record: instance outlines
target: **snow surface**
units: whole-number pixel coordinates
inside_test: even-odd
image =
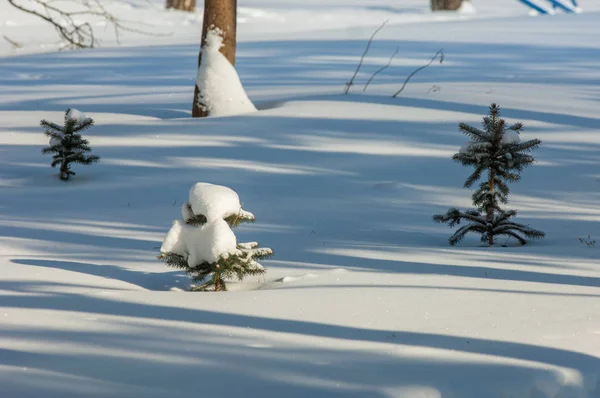
[[[44,397],[179,398],[201,395],[216,397],[316,397],[598,398],[600,394],[600,248],[579,243],[579,236],[598,241],[600,219],[598,105],[600,85],[599,1],[581,0],[583,14],[528,17],[528,9],[515,0],[474,1],[477,14],[429,13],[426,0],[239,0],[237,70],[260,113],[199,120],[189,118],[202,13],[162,12],[163,1],[103,2],[125,20],[141,21],[170,36],[123,35],[123,47],[115,46],[111,28],[98,25],[102,49],[28,55],[58,48],[54,29],[0,2],[0,33],[24,44],[18,49],[0,40],[0,269],[0,398]],[[525,123],[524,138],[541,138],[536,165],[524,171],[522,182],[511,185],[510,207],[519,210],[518,221],[546,232],[547,239],[520,248],[509,240],[506,247],[483,248],[475,237],[454,248],[446,243],[453,230],[431,222],[431,216],[452,207],[471,208],[470,191],[461,187],[469,170],[449,160],[465,139],[457,130],[458,123],[478,124],[492,102],[500,104],[506,121]],[[191,184],[199,180],[232,186],[257,215],[257,222],[235,228],[240,242],[257,241],[276,250],[266,275],[228,284],[228,293],[188,293],[189,277],[155,259],[161,243]],[[94,115],[97,126],[89,133],[104,162],[68,184],[58,181],[39,150],[48,142],[39,125],[40,119],[59,120],[72,105]],[[388,25],[376,36],[351,95],[340,95],[373,31],[388,17]],[[442,47],[447,60],[417,73],[397,99],[390,98],[406,77]],[[401,49],[388,69],[379,74],[364,94],[359,87],[388,61],[398,45]]]
[[[219,219],[223,219],[232,215],[239,214],[241,210],[241,206],[239,196],[235,191],[228,187],[209,183],[200,182],[191,187],[189,194],[189,203],[194,214],[199,215],[203,215],[210,221]]]
[[[246,113],[256,111],[255,107],[248,97],[243,87],[239,77],[234,67],[219,50],[223,45],[223,40],[220,30],[215,28],[208,31],[205,42],[202,48],[202,61],[198,69],[196,84],[199,90],[199,97],[203,107],[209,116],[222,116]]]

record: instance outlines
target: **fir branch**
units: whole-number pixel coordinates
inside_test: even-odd
[[[486,132],[466,124],[467,123],[460,123],[459,126],[459,130],[469,137],[471,139],[477,141],[485,141],[488,139],[488,135]]]
[[[472,223],[462,227],[453,234],[449,239],[449,245],[453,246],[462,241],[465,236],[469,233],[478,233],[483,234],[486,230],[479,224]]]
[[[508,236],[513,237],[518,240],[521,245],[523,245],[527,244],[527,240],[522,237],[517,233],[513,231],[509,230],[506,231],[497,233],[496,236]]]
[[[49,146],[42,149],[42,154],[53,154],[52,167],[57,167],[60,163],[60,172],[59,176],[61,180],[67,180],[75,174],[70,167],[70,163],[76,163],[84,165],[88,165],[96,163],[100,160],[100,156],[94,155],[87,156],[83,155],[92,151],[88,141],[82,138],[80,132],[92,126],[94,123],[93,119],[87,118],[81,121],[69,117],[69,109],[65,112],[64,119],[64,125],[60,126],[52,122],[45,120],[41,120],[40,125],[45,128],[45,135],[51,138]]]
[[[477,181],[481,181],[478,188],[472,193],[472,200],[477,209],[477,213],[461,212],[453,207],[444,215],[434,215],[434,221],[447,223],[451,227],[460,224],[462,220],[470,223],[458,229],[450,239],[451,246],[460,241],[470,232],[479,233],[482,241],[490,245],[494,244],[494,237],[500,235],[514,236],[521,243],[526,242],[525,238],[538,239],[545,237],[543,232],[509,221],[517,212],[513,210],[503,211],[499,205],[508,203],[509,188],[507,183],[518,182],[521,178],[521,173],[524,168],[534,163],[535,159],[528,153],[537,148],[541,142],[537,139],[521,142],[514,142],[512,137],[505,143],[505,135],[507,131],[519,132],[524,127],[520,122],[507,126],[505,120],[500,118],[500,107],[492,103],[488,115],[483,118],[483,131],[461,122],[459,129],[472,140],[459,152],[453,155],[452,159],[466,166],[474,167],[474,171],[465,179],[464,187],[470,187]],[[482,181],[485,173],[488,179]]]

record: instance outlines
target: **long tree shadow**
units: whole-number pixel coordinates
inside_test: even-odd
[[[449,393],[456,390],[455,386],[472,380],[473,373],[490,376],[496,372],[503,375],[498,381],[501,385],[485,383],[463,391],[465,397],[496,396],[492,390],[521,383],[530,389],[537,376],[532,375],[532,370],[515,365],[473,363],[399,356],[379,355],[358,348],[363,343],[378,343],[397,346],[405,350],[409,347],[448,350],[456,353],[489,355],[507,360],[521,360],[574,369],[593,378],[585,382],[592,385],[600,374],[600,358],[591,355],[548,347],[478,338],[391,330],[377,330],[304,321],[251,316],[177,307],[135,303],[88,295],[56,293],[39,297],[28,295],[0,295],[0,306],[8,308],[53,310],[128,318],[127,334],[115,323],[113,332],[49,331],[12,329],[1,333],[7,338],[38,341],[42,337],[57,344],[76,343],[94,347],[88,355],[42,353],[37,350],[3,349],[0,356],[0,364],[11,367],[30,367],[88,379],[95,383],[118,383],[130,397],[147,391],[143,386],[162,388],[175,384],[186,390],[191,386],[185,379],[200,372],[202,380],[222,380],[239,374],[238,387],[223,387],[227,397],[237,392],[240,385],[260,390],[274,388],[267,396],[278,396],[284,386],[295,388],[290,394],[315,394],[319,396],[350,396],[354,393],[379,397],[382,382],[388,388],[407,387],[415,383]],[[277,348],[276,335],[264,336],[261,342],[273,345],[272,349],[260,351],[251,345],[241,346],[238,336],[225,340],[218,329],[210,332],[215,327],[235,328],[241,332],[245,330],[317,338],[329,338],[358,345],[356,349],[332,350],[325,348]],[[177,326],[152,326],[141,323],[160,319],[188,324]],[[32,390],[5,383],[2,388],[23,392]],[[145,359],[144,353],[153,351],[155,360]],[[314,361],[328,361],[325,367],[315,366]],[[341,391],[335,388],[335,382],[347,387]],[[189,328],[203,327],[190,335]],[[160,372],[180,376],[166,378]],[[43,381],[32,388],[44,389]],[[334,383],[316,383],[324,378]],[[171,358],[165,362],[159,358]],[[129,372],[121,372],[124,366]]]
[[[505,269],[491,266],[496,262],[505,264],[524,265],[518,258],[492,260],[490,266],[475,265],[480,263],[490,261],[486,256],[478,256],[468,252],[451,254],[447,250],[431,248],[427,250],[403,247],[381,247],[373,245],[365,245],[349,244],[340,246],[333,245],[326,249],[316,249],[315,252],[321,254],[317,260],[332,256],[339,257],[334,263],[340,267],[352,267],[356,269],[423,275],[448,275],[460,277],[493,280],[516,281],[576,286],[600,287],[600,277],[511,269]],[[552,264],[544,262],[535,263],[533,259],[528,261],[528,265],[553,268]]]
[[[118,267],[120,266],[105,264],[95,264],[71,261],[48,260],[32,259],[13,259],[11,263],[40,267],[50,268],[79,273],[117,280],[149,290],[168,290],[175,286],[186,287],[188,279],[184,273],[180,271],[156,272],[146,272],[139,270],[134,270]]]
[[[0,84],[8,88],[6,95],[23,94],[23,87],[43,85],[56,88],[53,93],[0,103],[0,110],[63,110],[71,104],[86,101],[86,111],[127,113],[167,118],[185,117],[189,112],[196,66],[197,50],[196,45],[170,45],[129,49],[127,53],[106,49],[98,49],[70,54],[45,54],[30,56],[4,58],[0,70]],[[453,61],[432,71],[424,69],[411,82],[437,84],[449,82],[467,85],[471,83],[501,84],[512,83],[545,84],[549,81],[556,85],[595,86],[600,79],[581,72],[592,70],[589,47],[575,45],[546,47],[528,44],[476,43],[445,41],[392,40],[382,39],[374,42],[357,83],[361,84],[385,63],[398,44],[402,49],[402,57],[414,61],[427,61],[438,48],[444,48]],[[345,82],[352,74],[366,41],[358,40],[329,40],[320,38],[317,45],[315,40],[241,42],[238,47],[237,67],[244,83],[256,101],[280,101],[300,97],[295,93],[270,95],[262,94],[264,88],[280,86],[312,87],[309,94],[341,92]],[[397,103],[410,106],[440,108],[481,113],[478,107],[443,101],[397,98]],[[532,116],[537,120],[557,121],[587,128],[597,119],[542,113],[522,112],[516,117]],[[382,85],[397,85],[414,70],[414,66],[393,64],[376,79]],[[552,67],[540,72],[539,59],[552,59]],[[99,93],[87,89],[82,93],[76,88],[80,85],[99,87]],[[375,96],[365,96],[362,100],[379,101]]]

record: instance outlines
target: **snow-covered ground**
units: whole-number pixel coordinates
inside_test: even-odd
[[[191,120],[190,116],[201,16],[162,11],[162,0],[110,4],[125,20],[142,20],[167,36],[125,35],[122,47],[114,44],[110,30],[101,32],[103,48],[57,54],[55,31],[0,2],[0,33],[24,44],[16,50],[5,40],[0,45],[0,283],[0,397],[259,397],[600,398],[600,243],[587,247],[578,237],[600,236],[600,117],[600,3],[580,0],[584,14],[530,17],[525,6],[511,0],[474,0],[477,14],[428,14],[426,0],[240,0],[237,69],[249,97],[261,111],[244,115]],[[469,171],[449,159],[466,140],[456,131],[459,121],[477,125],[491,102],[499,102],[508,122],[524,122],[523,139],[540,138],[539,163],[524,172],[522,182],[514,185],[510,207],[519,209],[518,221],[547,232],[547,239],[524,247],[483,248],[474,237],[454,248],[446,245],[452,229],[432,223],[431,216],[453,206],[470,207],[470,191],[461,187]],[[190,279],[156,260],[160,245],[193,185],[201,180],[234,188],[258,221],[235,229],[240,241],[257,241],[276,250],[265,277],[229,285],[234,291],[223,293],[183,293]],[[59,122],[68,107],[76,107],[97,121],[85,135],[102,161],[98,165],[73,167],[78,174],[65,184],[39,150],[48,143],[38,123],[43,118]],[[378,34],[349,96],[341,95],[373,30],[387,18],[389,24]],[[426,62],[442,47],[447,58],[416,75],[399,98],[391,99],[409,73]],[[400,46],[394,62],[363,92],[362,85]]]

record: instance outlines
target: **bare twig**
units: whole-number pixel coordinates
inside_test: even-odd
[[[376,71],[366,83],[363,89],[363,93],[367,88],[373,79],[380,73],[391,65],[392,61],[395,56],[399,51],[399,45],[391,56],[387,64]]]
[[[429,63],[423,66],[418,68],[409,75],[404,82],[404,83],[400,90],[397,91],[392,97],[394,98],[398,96],[404,89],[409,81],[415,74],[431,65],[439,55],[440,57],[440,64],[443,63],[444,59],[444,55],[443,50],[438,50],[435,54]]]
[[[4,35],[3,34],[3,38],[9,43],[16,49],[17,48],[22,48],[23,46],[24,45],[20,43],[9,38],[8,36]]]
[[[430,94],[432,92],[437,92],[441,90],[441,87],[436,85],[434,85],[428,90],[427,94]]]
[[[587,239],[585,238],[579,237],[579,241],[583,244],[584,244],[588,247],[594,247],[596,242],[596,241],[592,239],[590,235],[588,235]]]
[[[158,36],[160,35],[152,32],[135,29],[124,24],[124,22],[111,13],[101,4],[101,0],[74,0],[71,2],[78,5],[80,9],[68,11],[61,7],[53,5],[51,0],[28,0],[29,6],[18,4],[16,0],[7,0],[12,6],[24,12],[35,16],[42,19],[52,25],[57,31],[63,41],[68,47],[75,48],[89,48],[96,47],[97,43],[92,26],[87,22],[80,22],[77,18],[83,16],[94,16],[103,18],[106,22],[113,26],[117,43],[120,43],[120,33],[124,31],[132,32],[149,35]]]
[[[362,65],[365,57],[369,49],[376,34],[384,28],[388,21],[389,20],[385,20],[373,33],[370,38],[368,42],[364,52],[362,55],[358,65],[351,79],[347,82],[345,87],[344,94],[347,94],[354,83],[354,80],[359,72]]]

